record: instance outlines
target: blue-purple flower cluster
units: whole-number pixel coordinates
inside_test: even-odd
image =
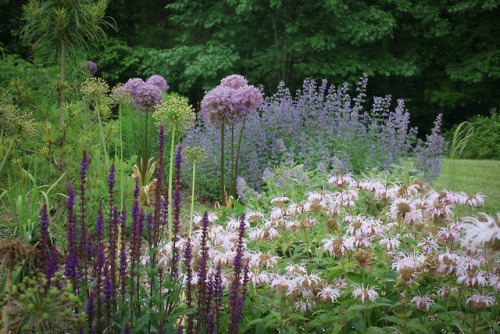
[[[282,82],[273,96],[266,97],[259,112],[252,110],[247,115],[239,162],[241,175],[250,187],[259,190],[262,183],[262,177],[266,167],[274,167],[282,163],[293,161],[297,164],[303,164],[306,170],[316,169],[319,163],[328,172],[352,172],[356,174],[376,168],[389,171],[392,165],[413,154],[416,145],[423,145],[417,142],[416,129],[410,127],[410,115],[405,109],[403,100],[398,100],[395,110],[391,110],[392,96],[374,97],[371,108],[366,108],[365,103],[367,79],[366,75],[360,80],[355,98],[350,98],[348,83],[338,87],[329,85],[325,79],[319,84],[312,80],[305,80],[302,89],[298,90],[294,97]],[[194,126],[187,134],[185,145],[205,148],[208,157],[213,157],[201,163],[201,178],[211,179],[218,178],[220,173],[220,151],[221,143],[219,124],[226,119],[233,120],[236,116],[213,116],[226,113],[224,101],[233,97],[227,92],[232,85],[237,87],[241,83],[233,78],[226,80],[228,87],[222,85],[206,95],[203,105],[205,118],[200,120],[201,126]],[[434,147],[416,157],[426,162],[416,164],[427,174],[428,180],[434,179],[440,162],[439,158],[446,150],[444,139],[435,131],[432,140]],[[219,185],[207,183],[212,189],[205,189],[205,193],[217,194]],[[225,154],[229,156],[231,148],[229,135],[225,137]],[[234,130],[238,134],[241,125],[237,125]]]

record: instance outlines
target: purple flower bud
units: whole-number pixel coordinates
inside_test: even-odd
[[[91,75],[95,75],[96,74],[98,69],[96,64],[95,63],[91,61],[87,61],[86,65],[85,63],[85,68]]]

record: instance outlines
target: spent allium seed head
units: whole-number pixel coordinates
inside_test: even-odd
[[[162,76],[158,75],[152,75],[146,80],[146,84],[152,85],[158,87],[162,92],[166,92],[169,88],[169,86],[166,81]]]
[[[187,99],[182,97],[177,97],[169,96],[160,108],[157,109],[153,116],[157,124],[163,124],[167,129],[174,129],[177,133],[181,132],[182,133],[188,130],[193,124],[195,116],[193,107],[189,104]]]

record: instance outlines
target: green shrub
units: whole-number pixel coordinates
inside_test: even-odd
[[[470,139],[462,154],[461,158],[468,159],[485,159],[500,160],[500,115],[496,109],[492,109],[490,117],[477,115],[470,119],[469,122],[474,130],[474,134]],[[454,133],[458,126],[459,125],[454,125],[445,135],[446,138],[452,140]]]

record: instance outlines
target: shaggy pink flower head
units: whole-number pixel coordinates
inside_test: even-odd
[[[353,297],[359,300],[363,303],[365,303],[365,301],[371,301],[371,302],[375,301],[375,299],[379,297],[379,295],[377,291],[376,293],[377,288],[375,287],[370,288],[368,284],[366,288],[365,289],[363,284],[359,285],[360,284],[354,284],[355,289],[352,294]]]

